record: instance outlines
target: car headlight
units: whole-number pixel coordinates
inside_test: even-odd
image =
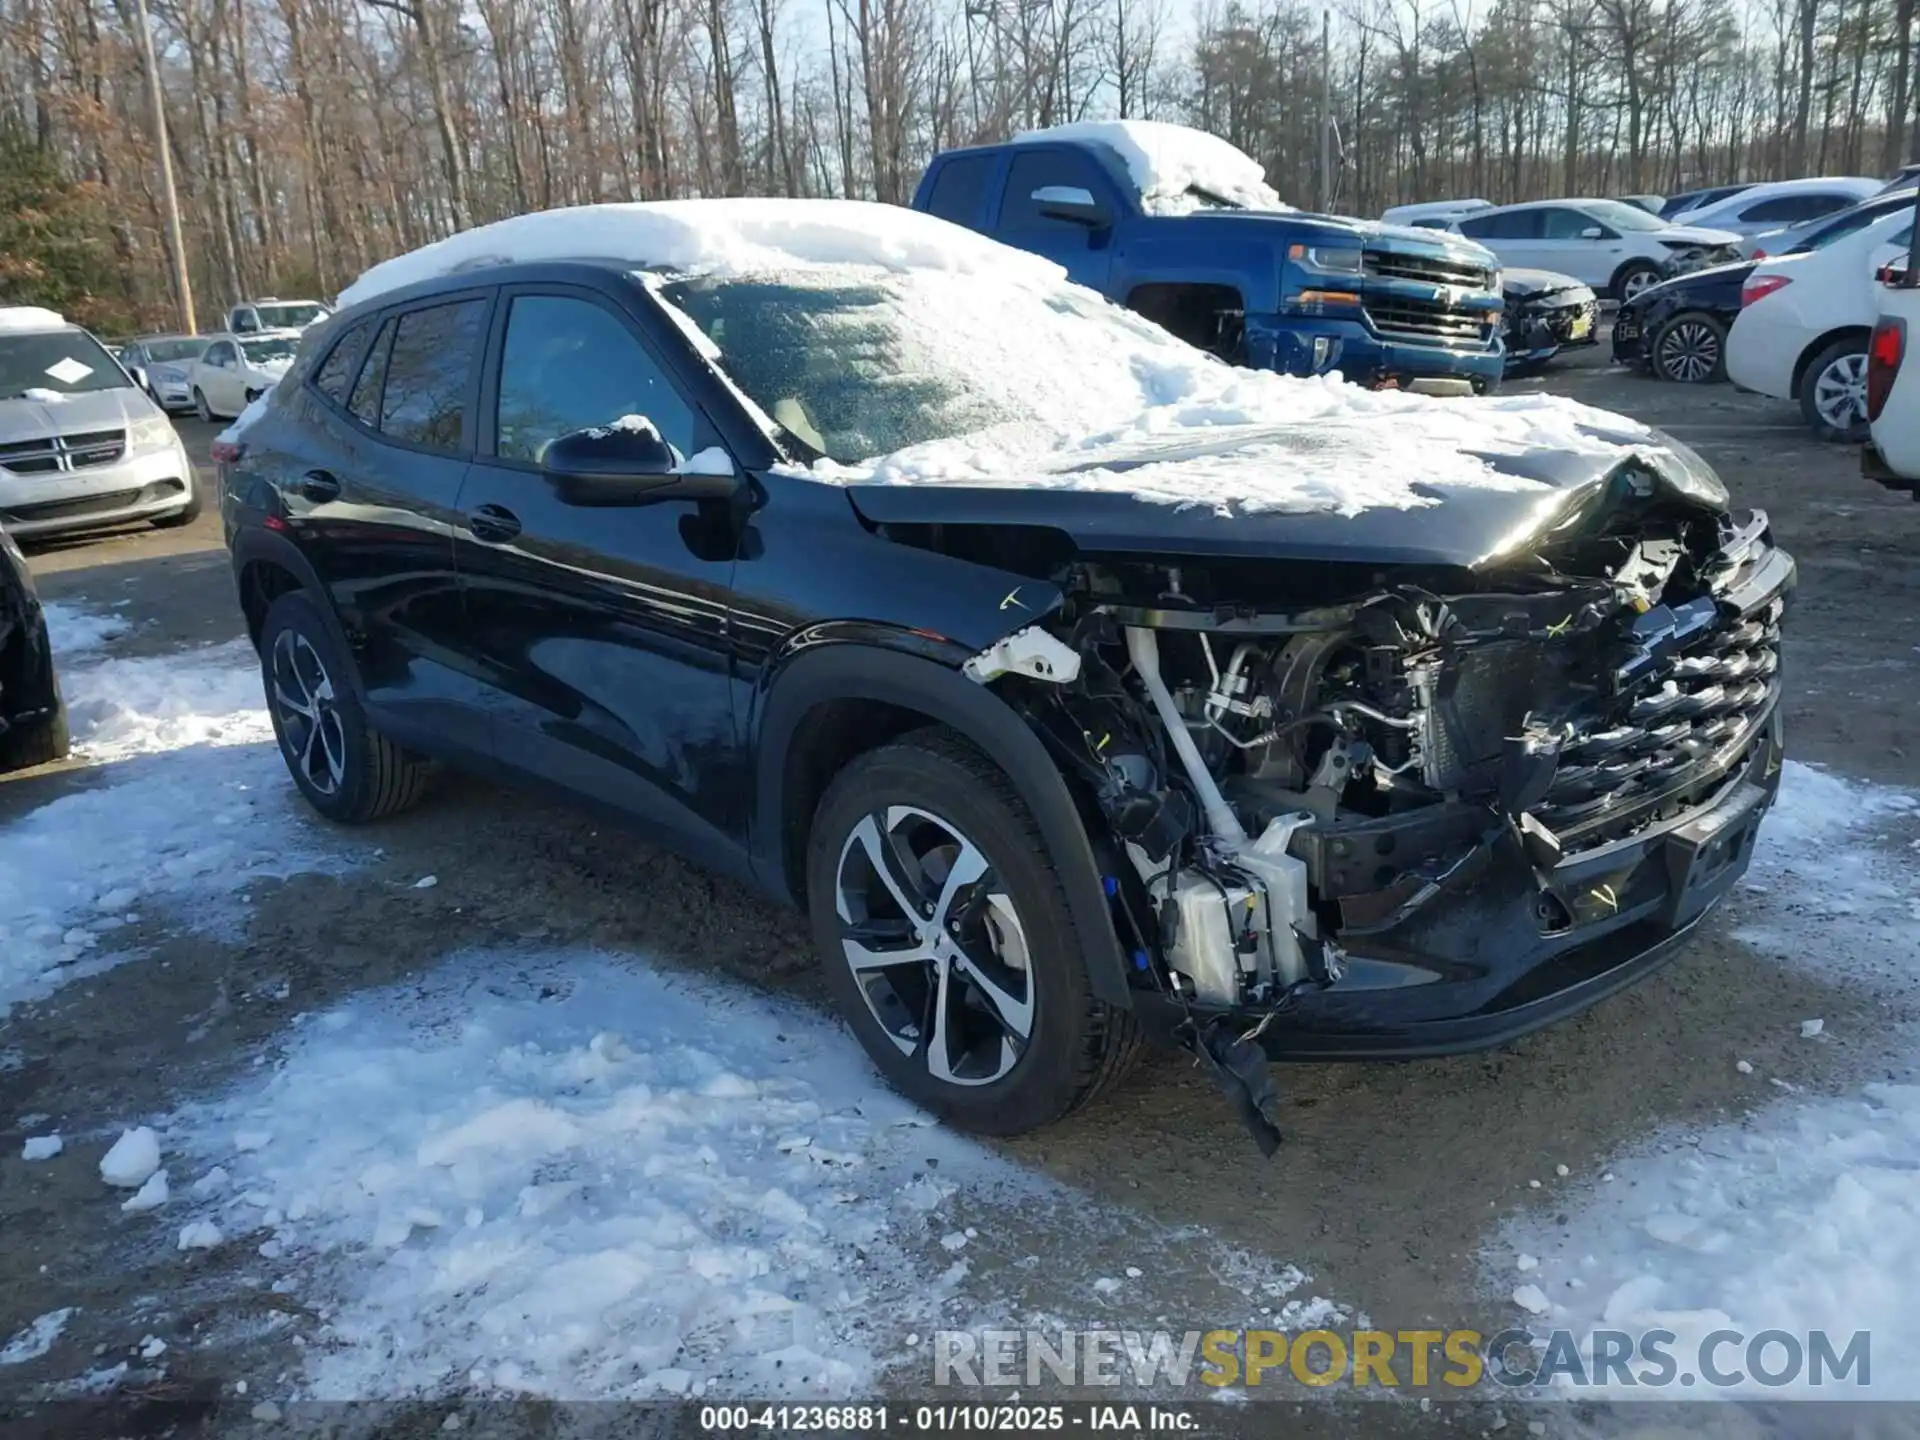
[[[154,415],[136,421],[130,426],[128,434],[128,454],[148,453],[171,447],[176,443],[177,437],[172,425],[164,416]]]
[[[1358,275],[1363,272],[1363,250],[1358,246],[1294,244],[1288,250],[1289,260],[1307,271],[1325,274]]]

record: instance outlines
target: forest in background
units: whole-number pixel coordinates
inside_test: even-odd
[[[1330,9],[1288,0],[997,0],[149,0],[193,288],[203,328],[234,298],[265,294],[330,296],[373,262],[464,227],[532,209],[599,201],[742,194],[854,196],[904,203],[934,151],[1068,120],[1119,115],[1193,123],[1256,155],[1283,197],[1315,204],[1323,89],[1340,135],[1334,209],[1369,216],[1396,202],[1474,195],[1498,202],[1563,194],[1668,193],[1696,185],[1817,173],[1882,174],[1920,151],[1913,0],[1339,0]],[[0,303],[48,303],[108,334],[173,323],[159,174],[133,0],[0,0]]]

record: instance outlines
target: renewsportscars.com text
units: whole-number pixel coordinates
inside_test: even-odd
[[[1692,1345],[1668,1330],[1534,1333],[1520,1328],[1491,1334],[1468,1330],[1219,1330],[1182,1332],[1118,1330],[936,1331],[931,1349],[936,1387],[1114,1386],[1148,1390],[1294,1383],[1315,1387],[1341,1385],[1361,1389],[1422,1389],[1434,1385],[1468,1390],[1486,1383],[1514,1389],[1552,1385],[1615,1388],[1869,1387],[1871,1380],[1870,1332],[1713,1331]]]

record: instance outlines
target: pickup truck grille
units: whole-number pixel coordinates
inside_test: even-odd
[[[0,444],[0,465],[16,474],[41,474],[67,472],[117,462],[125,456],[126,443],[125,430],[103,430],[43,438],[29,441]]]
[[[1777,598],[1743,619],[1723,611],[1710,596],[1679,605],[1658,607],[1637,619],[1632,632],[1637,645],[1615,674],[1616,697],[1601,716],[1581,727],[1562,749],[1558,771],[1535,816],[1565,840],[1580,837],[1590,843],[1610,838],[1608,818],[1668,795],[1684,804],[1691,775],[1704,763],[1745,747],[1758,733],[1778,694],[1780,618],[1784,602]]]
[[[1491,289],[1491,277],[1487,270],[1470,262],[1368,249],[1363,256],[1363,265],[1366,275],[1483,290]]]
[[[1489,339],[1492,326],[1486,316],[1454,309],[1445,304],[1398,297],[1367,297],[1366,313],[1375,328],[1383,334],[1405,337],[1427,343],[1482,344]]]

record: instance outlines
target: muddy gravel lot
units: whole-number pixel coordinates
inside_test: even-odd
[[[1896,946],[1864,983],[1852,962],[1919,912],[1896,888],[1827,908],[1836,851],[1814,824],[1671,965],[1581,1017],[1497,1052],[1414,1064],[1284,1068],[1288,1144],[1264,1161],[1215,1093],[1179,1058],[1155,1057],[1102,1105],[1041,1135],[994,1147],[951,1138],[892,1111],[827,1010],[801,922],[593,817],[526,794],[455,779],[416,812],[346,835],[300,813],[269,743],[234,706],[246,662],[216,515],[183,531],[132,531],[39,547],[31,556],[44,600],[101,625],[67,687],[104,739],[71,763],[0,781],[0,837],[94,823],[113,845],[151,846],[158,880],[92,899],[79,936],[0,929],[0,945],[65,945],[73,953],[0,1021],[0,1342],[28,1337],[0,1362],[0,1428],[9,1433],[265,1433],[302,1415],[306,1398],[402,1401],[352,1418],[371,1433],[438,1433],[449,1413],[527,1434],[581,1421],[526,1406],[524,1394],[629,1394],[649,1374],[662,1394],[758,1394],[807,1388],[764,1368],[736,1306],[705,1350],[682,1333],[658,1356],[636,1316],[642,1280],[577,1309],[536,1287],[537,1271],[585,1261],[599,1284],[615,1255],[683,1253],[720,1296],[708,1250],[621,1226],[614,1191],[644,1208],[665,1196],[723,1246],[747,1190],[801,1207],[819,1247],[763,1246],[762,1270],[808,1269],[803,1313],[823,1331],[788,1352],[860,1392],[925,1393],[931,1331],[981,1321],[1193,1330],[1256,1324],[1501,1329],[1517,1322],[1513,1235],[1580,1247],[1594,1198],[1651,1136],[1719,1133],[1770,1105],[1909,1079],[1915,989]],[[1884,801],[1856,862],[1905,853],[1920,828],[1896,797],[1920,784],[1920,508],[1860,479],[1855,451],[1814,443],[1791,407],[1718,388],[1664,386],[1613,371],[1591,354],[1527,383],[1656,423],[1706,455],[1744,506],[1764,506],[1801,570],[1786,652],[1791,756]],[[621,1094],[706,1097],[687,1150],[623,1144],[617,1108],[534,1144],[510,1126],[475,1132],[473,1157],[442,1165],[466,1207],[406,1202],[395,1241],[390,1210],[353,1208],[464,1114],[459,1106],[540,1069],[566,1097],[599,1083],[651,1016],[682,1005],[734,1018],[698,1027],[685,1046],[716,1065],[694,1084],[667,1066]],[[1285,1409],[1216,1406],[1215,1429],[1337,1434],[1595,1424],[1591,1410],[1411,1393],[1377,1404],[1276,1386],[1260,1395]],[[152,1126],[172,1184],[167,1201],[130,1211],[99,1165],[123,1130]],[[814,1179],[743,1165],[739,1185],[702,1190],[680,1172],[752,1133],[772,1168],[812,1151]],[[452,1238],[514,1217],[520,1269],[457,1277]],[[829,1297],[836,1213],[869,1227],[861,1294]],[[797,1086],[734,1116],[723,1076],[749,1076],[764,1048]],[[213,722],[181,743],[135,743],[181,723],[178,681],[200,674]],[[877,1224],[882,1201],[927,1188],[923,1222]],[[597,1000],[592,978],[624,967],[652,989]],[[590,1247],[557,1240],[562,1224],[603,1227]],[[58,1133],[59,1154],[26,1160],[28,1141]],[[218,1239],[182,1249],[182,1232],[204,1220]],[[1818,1434],[1832,1419],[1811,1410],[1785,1425]],[[182,422],[191,451],[204,455],[211,428]],[[462,1044],[488,1068],[462,1081]],[[854,1180],[807,1189],[837,1164]],[[212,840],[168,842],[204,821]]]

